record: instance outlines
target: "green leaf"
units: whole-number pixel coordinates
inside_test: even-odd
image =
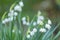
[[[2,21],[4,19],[7,13],[8,12],[5,12],[2,17]]]
[[[60,35],[60,30],[55,37],[54,36],[53,40],[57,39]]]
[[[10,8],[11,11],[13,8],[16,4],[16,2],[12,4]]]

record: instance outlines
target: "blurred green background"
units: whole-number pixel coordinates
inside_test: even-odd
[[[26,14],[32,16],[35,15],[35,13],[37,13],[38,10],[42,10],[43,12],[47,12],[50,15],[49,17],[51,18],[51,15],[54,16],[55,18],[52,18],[52,19],[56,19],[57,16],[58,16],[58,20],[60,16],[60,0],[22,0],[24,2],[23,13],[24,15]],[[19,1],[21,1],[21,0],[0,0],[0,20],[5,11],[6,12],[6,11],[8,12],[9,11],[9,9],[13,3],[15,3],[15,2],[18,3]],[[47,5],[46,4],[44,4],[44,1],[47,3]],[[49,3],[51,3],[49,4]],[[48,5],[50,5],[48,6]],[[43,3],[42,3],[43,2]],[[46,5],[46,6],[45,5]],[[50,15],[51,14],[51,15]]]

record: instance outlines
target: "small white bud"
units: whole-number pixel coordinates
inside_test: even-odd
[[[52,24],[51,20],[48,20],[48,24]]]
[[[21,12],[22,10],[22,8],[18,5],[17,4],[14,8],[14,10],[19,11]]]

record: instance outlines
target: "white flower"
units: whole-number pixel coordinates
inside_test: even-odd
[[[48,24],[52,24],[51,20],[48,19]]]
[[[22,21],[25,21],[26,19],[26,17],[24,17],[23,16]]]
[[[20,1],[19,4],[22,8],[24,5],[22,1]]]
[[[26,21],[22,21],[23,25],[26,25]]]
[[[34,33],[38,31],[37,30],[36,28],[33,28],[33,31]]]
[[[19,14],[16,12],[14,12],[14,16],[17,16]]]
[[[36,26],[38,24],[35,22],[33,22],[33,26]]]
[[[27,38],[30,38],[30,35],[27,35]]]
[[[48,23],[47,25],[46,23],[45,28],[50,29],[51,27]]]
[[[32,32],[31,30],[30,35],[33,36],[34,34],[33,30]]]
[[[44,24],[43,21],[39,20],[37,20],[37,24],[43,25]]]
[[[44,16],[38,16],[38,20],[44,20]]]
[[[46,32],[46,29],[44,28],[40,28],[40,30],[38,31],[42,32]]]
[[[19,11],[21,12],[22,10],[22,8],[18,5],[17,4],[14,8],[14,10]]]

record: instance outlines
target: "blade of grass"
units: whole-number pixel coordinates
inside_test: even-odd
[[[53,40],[57,39],[60,35],[60,30],[55,37],[54,36]]]

